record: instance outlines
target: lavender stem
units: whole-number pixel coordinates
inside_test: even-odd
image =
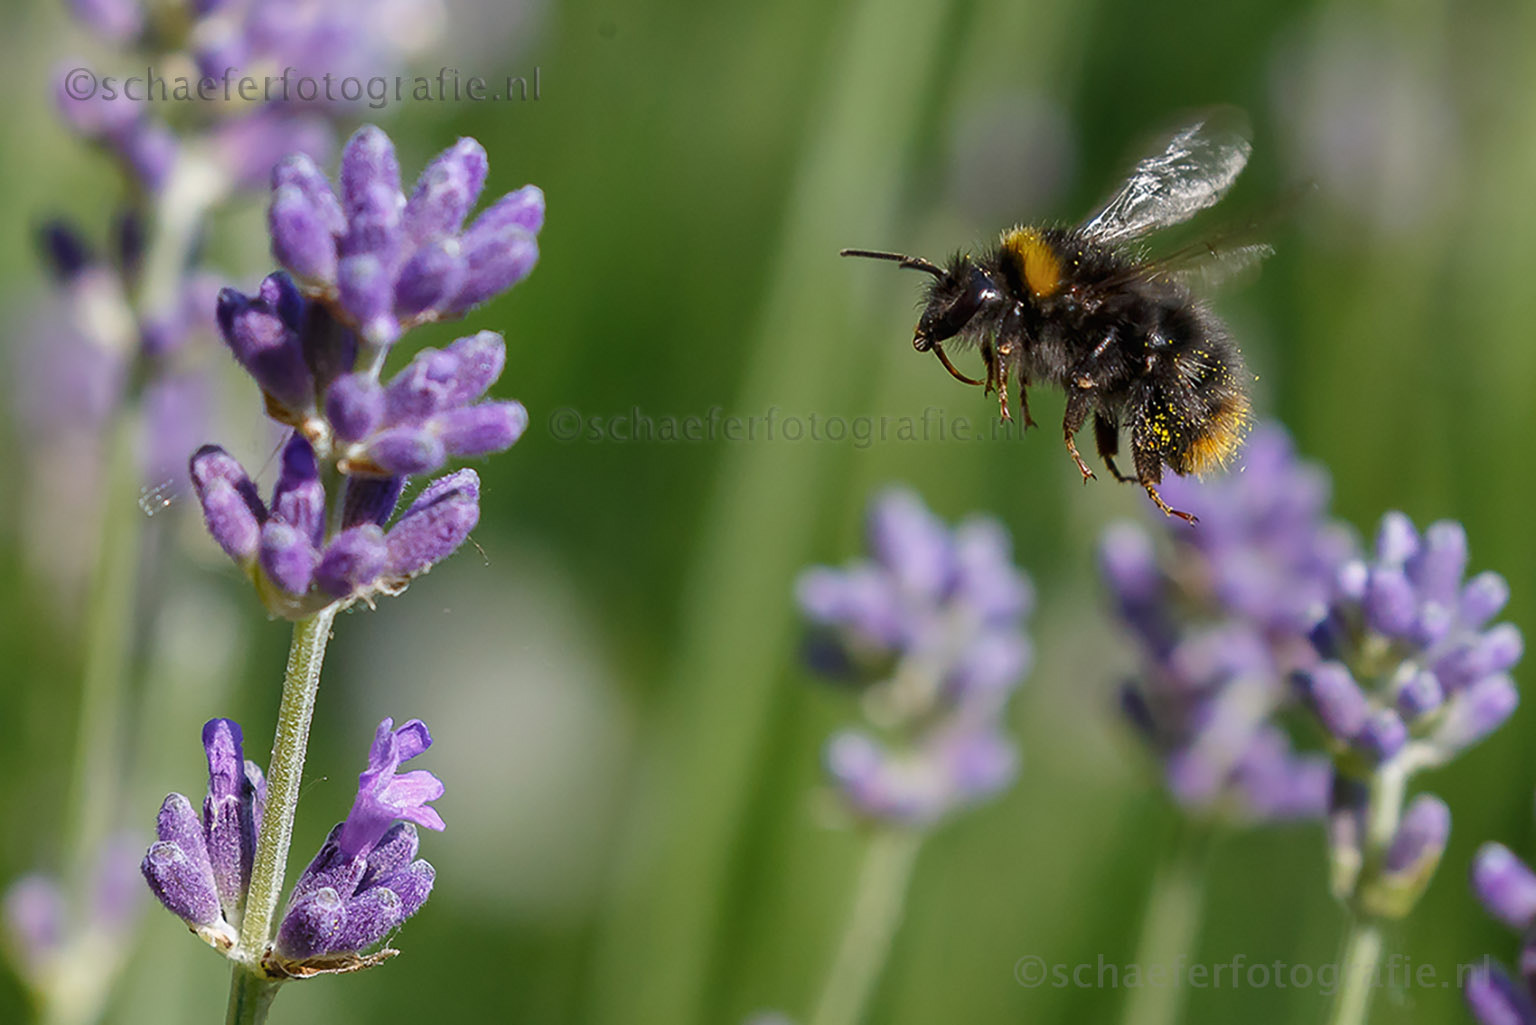
[[[233,957],[239,962],[232,985],[231,1016],[239,1006],[256,1017],[228,1020],[258,1022],[265,1016],[265,1002],[239,998],[238,990],[256,987],[257,982],[243,976],[263,977],[262,961],[271,937],[272,923],[282,891],[310,729],[326,646],[337,607],[332,605],[295,624],[267,778],[268,790],[246,902],[238,950]]]
[[[901,919],[912,870],[924,836],[921,831],[889,827],[876,831],[869,842],[849,920],[810,1025],[859,1025],[887,957],[894,935]]]
[[[1182,1019],[1184,999],[1183,972],[1174,967],[1184,963],[1180,958],[1191,958],[1200,933],[1204,896],[1205,857],[1210,834],[1204,825],[1181,819],[1172,850],[1166,855],[1153,880],[1134,963],[1144,972],[1173,968],[1168,985],[1131,988],[1122,1019],[1125,1025],[1174,1025]]]
[[[264,1022],[271,1004],[281,983],[266,977],[258,972],[253,973],[244,965],[236,963],[233,968],[229,1001],[226,1018],[226,1025],[259,1025]]]
[[[1340,987],[1336,995],[1328,1021],[1329,1025],[1365,1025],[1371,995],[1383,948],[1383,941],[1380,926],[1374,919],[1353,916],[1340,961]]]
[[[107,439],[112,454],[99,509],[99,547],[87,612],[79,730],[73,770],[71,832],[66,855],[71,886],[84,893],[85,882],[111,824],[120,765],[124,686],[127,677],[142,523],[136,503],[139,482],[132,412],[126,409],[113,421]]]

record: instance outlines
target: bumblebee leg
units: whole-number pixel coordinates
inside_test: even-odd
[[[1180,518],[1191,524],[1198,523],[1198,518],[1190,513],[1172,508],[1163,500],[1156,487],[1161,482],[1164,459],[1162,450],[1155,445],[1150,437],[1144,432],[1134,432],[1132,439],[1132,448],[1138,481],[1143,487],[1154,504],[1167,516]]]
[[[1119,450],[1118,440],[1119,430],[1118,425],[1100,413],[1095,413],[1094,420],[1095,437],[1098,453],[1115,480],[1122,483],[1136,483],[1138,478],[1125,475],[1118,469],[1115,460]]]
[[[1010,357],[1012,350],[1005,345],[999,347],[996,355],[995,390],[999,400],[1001,419],[1006,422],[1012,422],[1008,390],[1008,378],[1011,367]]]
[[[1151,500],[1167,516],[1180,518],[1192,525],[1199,523],[1198,517],[1191,513],[1171,508],[1160,495],[1155,484],[1142,481],[1143,486]]]
[[[1069,394],[1063,420],[1063,434],[1067,451],[1076,464],[1085,483],[1096,475],[1082,458],[1075,443],[1075,435],[1085,424],[1090,409],[1091,393],[1086,390],[1077,390]]]
[[[1027,391],[1030,382],[1021,375],[1019,385],[1019,400],[1024,430],[1038,426],[1031,416],[1029,410]]]

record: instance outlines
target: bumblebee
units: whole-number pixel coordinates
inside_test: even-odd
[[[917,351],[932,351],[953,377],[997,395],[1003,419],[1011,421],[1010,382],[1016,380],[1023,425],[1032,427],[1026,389],[1035,382],[1062,388],[1067,396],[1062,426],[1066,449],[1086,481],[1095,476],[1078,451],[1075,436],[1092,415],[1097,452],[1116,481],[1139,483],[1162,512],[1195,523],[1194,515],[1170,507],[1157,492],[1165,466],[1180,475],[1199,474],[1225,463],[1238,447],[1250,418],[1249,375],[1230,332],[1191,289],[1258,261],[1271,252],[1266,245],[1233,241],[1239,233],[1190,245],[1154,261],[1144,258],[1137,246],[1149,233],[1184,221],[1221,199],[1243,168],[1251,151],[1247,133],[1235,112],[1214,112],[1173,134],[1160,151],[1141,160],[1109,201],[1076,228],[1015,226],[981,255],[957,254],[944,268],[918,257],[848,248],[841,255],[887,260],[932,275],[913,343]],[[971,379],[954,367],[943,345],[976,346],[985,364],[985,380]],[[1128,433],[1135,476],[1124,475],[1116,465],[1122,428]]]

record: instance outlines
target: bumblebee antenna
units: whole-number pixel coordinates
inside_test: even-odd
[[[948,358],[939,342],[935,341],[930,343],[932,350],[945,368],[955,379],[967,385],[980,386],[985,382],[969,377],[958,371]]]
[[[902,268],[918,269],[943,280],[947,275],[941,268],[926,260],[897,253],[856,249],[842,249],[838,255],[885,260],[898,263]]]

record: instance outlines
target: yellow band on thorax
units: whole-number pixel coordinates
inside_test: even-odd
[[[1038,299],[1054,294],[1061,287],[1062,269],[1059,257],[1039,232],[1033,228],[1019,227],[1005,233],[1001,246],[1014,260],[1020,278]]]

